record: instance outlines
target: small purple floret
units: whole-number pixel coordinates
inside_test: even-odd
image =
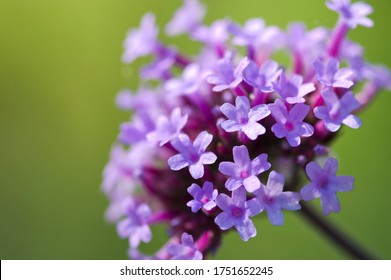
[[[227,230],[232,227],[235,227],[243,241],[247,241],[250,238],[256,236],[256,229],[253,223],[250,218],[251,217],[259,213],[259,208],[254,201],[250,201],[246,202],[246,191],[243,187],[232,191],[232,198],[224,194],[218,194],[216,201],[217,205],[223,212],[218,215],[215,219],[215,223],[223,230]]]
[[[301,189],[300,194],[304,200],[311,200],[320,197],[323,213],[328,216],[332,212],[340,212],[340,203],[336,193],[349,191],[353,189],[354,179],[352,176],[335,176],[338,168],[338,161],[333,158],[328,158],[324,165],[323,169],[315,162],[310,162],[306,167],[306,172],[309,178],[312,182]]]
[[[315,87],[313,83],[303,83],[303,77],[299,75],[295,74],[291,76],[291,77],[288,81],[284,72],[280,76],[278,83],[273,83],[273,89],[279,94],[281,98],[285,99],[289,104],[301,103],[305,102],[304,96],[311,92],[315,90]]]
[[[214,85],[213,91],[218,92],[229,89],[232,89],[238,86],[243,80],[243,70],[247,67],[249,63],[249,59],[246,57],[243,58],[235,68],[232,62],[232,53],[227,53],[218,63],[217,67],[217,71],[213,74],[209,75],[207,78],[207,82]]]
[[[357,117],[351,114],[352,112],[360,107],[360,103],[356,100],[352,92],[346,92],[340,100],[333,89],[327,88],[322,92],[322,96],[327,106],[319,106],[314,109],[314,113],[316,117],[324,121],[326,127],[329,131],[334,132],[340,128],[342,123],[352,128],[357,128],[361,126],[361,120]]]
[[[269,219],[272,225],[279,226],[283,225],[284,219],[282,209],[289,210],[299,210],[301,207],[299,203],[301,199],[300,194],[293,192],[283,192],[283,188],[285,179],[283,174],[272,171],[269,176],[269,178],[266,186],[262,184],[260,188],[253,192],[256,196],[255,201],[259,203],[260,211],[266,210]]]
[[[118,223],[117,228],[118,235],[122,238],[129,238],[129,243],[131,248],[137,248],[142,240],[145,243],[151,242],[152,234],[148,224],[148,219],[151,214],[151,210],[148,205],[144,203],[137,206],[133,201],[130,200],[126,207],[126,213],[127,217],[123,220]]]
[[[216,161],[217,157],[213,152],[205,152],[207,146],[212,142],[213,136],[205,131],[203,131],[196,138],[193,144],[186,134],[181,134],[175,139],[171,141],[172,146],[180,153],[173,156],[168,159],[168,164],[172,170],[179,170],[185,167],[189,166],[189,171],[191,175],[194,179],[200,179],[204,174],[204,165],[212,164]]]
[[[251,108],[249,99],[245,96],[237,96],[235,103],[236,107],[229,103],[223,104],[220,108],[221,112],[229,119],[221,123],[221,127],[227,132],[231,132],[240,131],[244,133],[249,139],[254,140],[260,135],[264,134],[266,130],[262,125],[257,122],[268,116],[270,112],[267,105],[263,104]]]
[[[353,81],[350,80],[354,73],[352,69],[346,68],[339,69],[339,60],[335,58],[331,58],[324,64],[318,57],[313,63],[313,65],[317,74],[317,78],[320,83],[327,87],[344,88],[349,88],[353,85]]]
[[[277,138],[286,138],[288,142],[292,147],[296,147],[300,145],[301,141],[301,137],[308,137],[312,135],[314,131],[313,127],[309,124],[303,121],[308,114],[310,110],[310,106],[300,103],[295,104],[289,112],[286,106],[280,99],[276,99],[275,103],[269,105],[269,108],[273,117],[277,123],[273,125],[271,129]]]
[[[184,0],[183,4],[175,13],[172,19],[166,26],[166,33],[172,36],[190,32],[194,30],[202,21],[205,15],[206,11],[205,7],[197,0]]]
[[[181,237],[181,244],[175,243],[169,243],[167,246],[167,253],[171,255],[171,259],[174,260],[200,260],[204,259],[202,254],[195,246],[193,237],[189,234],[185,232],[184,232]]]
[[[142,18],[139,29],[134,29],[130,30],[128,34],[124,43],[124,52],[122,58],[125,63],[130,63],[139,57],[145,56],[153,53],[157,45],[158,28],[155,24],[155,17],[152,13],[148,13]]]
[[[193,200],[189,201],[186,205],[190,207],[191,207],[192,212],[195,213],[201,209],[202,208],[208,211],[212,210],[216,205],[215,200],[218,194],[218,193],[217,189],[214,189],[212,183],[208,181],[205,181],[201,189],[199,185],[198,185],[194,183],[187,189],[189,194],[191,194],[194,198]]]
[[[182,116],[180,107],[173,110],[169,119],[165,116],[159,117],[157,121],[156,130],[153,131],[147,134],[147,139],[150,141],[159,143],[161,147],[162,146],[170,141],[174,139],[178,136],[182,129],[186,124],[188,118],[188,114]]]
[[[271,166],[269,162],[267,162],[268,154],[262,154],[251,160],[246,146],[242,145],[243,146],[235,146],[233,149],[233,156],[234,162],[229,162],[225,161],[220,163],[219,167],[219,171],[223,174],[229,176],[228,180],[226,181],[225,186],[228,190],[232,191],[244,186],[248,192],[252,192],[260,187],[261,184],[259,179],[257,176],[261,173],[269,169]]]
[[[360,25],[367,27],[373,27],[373,21],[367,17],[367,16],[373,12],[373,8],[369,5],[363,2],[358,2],[351,4],[349,0],[330,0],[326,2],[326,6],[331,10],[338,12],[342,21],[351,28],[355,28]]]
[[[277,63],[273,60],[269,60],[264,62],[260,68],[259,68],[255,62],[251,61],[245,70],[243,71],[243,75],[245,82],[263,92],[273,92],[272,84],[279,76],[282,72]]]

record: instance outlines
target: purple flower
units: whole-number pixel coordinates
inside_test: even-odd
[[[157,121],[156,130],[153,131],[147,134],[147,139],[150,141],[159,143],[161,147],[162,146],[177,137],[183,128],[186,124],[188,118],[187,114],[183,116],[181,114],[181,108],[177,108],[173,110],[169,119],[165,116],[159,117]]]
[[[258,121],[264,118],[270,114],[268,107],[264,104],[256,106],[251,109],[249,99],[245,96],[237,96],[235,103],[236,107],[229,103],[224,103],[220,108],[221,112],[229,119],[221,123],[221,126],[225,131],[230,132],[240,131],[244,133],[249,139],[254,140],[260,135],[264,134],[266,130]]]
[[[173,66],[175,63],[175,58],[173,54],[167,54],[169,55],[162,56],[157,57],[152,63],[142,68],[141,71],[140,76],[145,80],[167,80],[171,75],[171,70]]]
[[[284,104],[280,99],[276,99],[275,103],[269,105],[269,108],[273,117],[277,123],[273,125],[271,129],[277,138],[286,138],[288,142],[292,147],[296,147],[300,145],[301,141],[301,137],[308,137],[312,135],[314,131],[313,127],[309,124],[303,121],[308,114],[310,110],[310,106],[301,103],[295,104],[289,112]]]
[[[200,24],[204,17],[206,12],[204,5],[200,4],[198,0],[184,0],[183,4],[175,13],[171,21],[167,24],[165,29],[167,34],[173,36],[193,31],[196,27]]]
[[[317,78],[320,83],[327,87],[346,88],[350,88],[354,84],[349,78],[353,76],[354,72],[349,68],[345,68],[339,69],[339,60],[335,58],[330,58],[327,63],[323,63],[318,57],[313,63],[313,65],[317,74]]]
[[[322,92],[322,96],[327,106],[319,106],[314,109],[314,113],[316,117],[325,121],[325,125],[328,130],[332,132],[337,131],[340,127],[342,123],[352,128],[357,128],[361,126],[361,120],[357,117],[351,114],[352,112],[360,107],[360,103],[356,100],[352,92],[346,92],[340,100],[332,88],[327,88]]]
[[[187,189],[189,194],[191,194],[194,198],[193,200],[189,201],[186,205],[190,207],[191,207],[192,212],[196,213],[198,211],[202,208],[208,211],[212,210],[216,205],[215,200],[218,194],[218,193],[217,189],[214,189],[212,183],[208,181],[205,181],[202,188],[198,185],[194,183]]]
[[[177,96],[190,94],[196,92],[204,81],[205,76],[209,74],[203,72],[199,64],[195,63],[191,63],[183,71],[182,78],[175,78],[168,80],[165,84],[165,89],[167,93],[173,96]]]
[[[269,169],[271,166],[269,162],[267,162],[268,154],[262,154],[258,156],[251,161],[246,146],[242,145],[243,146],[235,146],[233,149],[233,156],[234,162],[221,162],[219,166],[219,171],[223,174],[229,176],[228,180],[226,181],[225,186],[228,190],[232,191],[244,186],[248,192],[252,192],[260,187],[261,184],[257,176],[261,173]]]
[[[369,5],[363,2],[359,2],[351,4],[349,0],[330,0],[326,2],[326,6],[331,10],[338,12],[343,22],[347,24],[351,28],[355,28],[360,25],[367,27],[373,27],[373,21],[367,17],[367,16],[373,12],[373,8]]]
[[[230,23],[229,30],[234,36],[232,42],[237,45],[244,46],[252,46],[256,47],[265,44],[271,43],[274,38],[280,33],[278,28],[273,26],[267,28],[263,19],[259,18],[254,18],[246,21],[243,27],[240,26],[234,23]]]
[[[332,212],[340,212],[340,203],[336,194],[338,192],[344,192],[353,190],[354,178],[350,176],[335,176],[338,168],[338,161],[333,158],[328,158],[324,165],[323,169],[315,162],[310,162],[306,167],[306,172],[309,178],[312,182],[301,189],[300,194],[304,200],[311,200],[320,197],[323,212],[326,216]]]
[[[157,44],[158,28],[155,24],[155,17],[152,13],[148,13],[142,18],[141,23],[139,29],[134,29],[130,30],[124,43],[125,50],[123,54],[122,58],[125,63],[130,63],[139,57],[145,56],[153,53],[156,48]]]
[[[142,240],[145,243],[151,242],[152,234],[148,224],[148,220],[151,214],[151,211],[148,205],[144,203],[137,206],[132,200],[128,200],[130,201],[126,207],[126,213],[127,217],[123,220],[118,223],[117,228],[118,235],[122,238],[129,238],[129,245],[133,248],[137,248]]]
[[[386,89],[391,90],[391,74],[390,70],[386,67],[381,65],[371,65],[369,64],[364,66],[364,75],[367,79],[372,81],[372,82],[376,88],[381,89],[385,88]]]
[[[260,68],[252,60],[248,65],[243,72],[243,77],[245,82],[263,92],[273,92],[272,84],[279,76],[282,72],[277,63],[273,60],[269,60],[264,62]]]
[[[311,92],[315,90],[315,87],[313,83],[303,83],[303,77],[299,75],[293,74],[288,82],[284,71],[280,76],[278,83],[273,83],[273,89],[284,99],[290,104],[301,103],[305,102],[304,96]]]
[[[210,27],[206,26],[200,26],[195,29],[192,33],[192,39],[198,41],[202,42],[211,47],[219,51],[227,40],[229,36],[228,32],[228,28],[229,22],[226,20],[218,20],[214,22]]]
[[[189,171],[193,178],[197,179],[201,178],[204,174],[204,166],[202,165],[212,164],[216,161],[217,157],[213,152],[205,152],[207,146],[212,142],[213,136],[205,131],[203,131],[196,138],[193,144],[186,134],[179,134],[178,138],[171,141],[172,146],[180,153],[173,156],[168,159],[168,164],[172,170],[179,170],[185,167],[189,166]]]
[[[123,123],[120,128],[120,132],[119,139],[122,143],[127,144],[134,144],[146,140],[146,135],[151,132],[155,129],[155,123],[151,116],[146,113],[141,113],[136,115],[134,120],[131,122]]]
[[[244,69],[248,66],[249,62],[248,58],[244,57],[239,63],[235,69],[232,63],[232,53],[227,53],[219,62],[217,68],[217,72],[208,76],[207,82],[216,86],[213,87],[213,91],[219,92],[227,89],[231,89],[236,87],[242,82],[243,78],[243,73]]]
[[[259,207],[254,200],[246,201],[246,191],[243,187],[232,191],[232,198],[224,194],[218,194],[216,201],[217,205],[223,212],[216,216],[215,222],[222,230],[226,230],[233,227],[237,230],[242,240],[246,241],[250,238],[256,236],[256,230],[253,223],[250,218],[260,212]]]
[[[262,184],[260,188],[253,192],[256,196],[256,202],[259,203],[260,211],[266,210],[269,219],[271,223],[276,226],[280,226],[284,224],[284,219],[282,209],[289,210],[299,210],[301,207],[299,203],[301,198],[299,194],[294,192],[283,192],[283,188],[285,179],[283,174],[272,171],[269,175],[268,181],[266,187]]]
[[[202,254],[195,246],[193,238],[190,234],[184,232],[181,237],[181,244],[175,243],[169,243],[167,246],[167,253],[171,255],[171,259],[174,260],[202,260],[203,256]]]

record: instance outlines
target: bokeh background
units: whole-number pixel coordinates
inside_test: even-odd
[[[129,117],[115,108],[114,99],[118,90],[129,87],[135,90],[137,83],[137,64],[128,67],[121,63],[122,43],[129,28],[138,26],[140,18],[147,11],[154,11],[162,28],[169,19],[182,0],[162,1],[143,0],[0,0],[0,259],[126,259],[127,241],[118,239],[114,226],[105,222],[103,217],[107,202],[100,189],[102,171],[108,159],[110,147],[117,135],[120,123]],[[339,174],[352,175],[356,178],[355,191],[340,194],[343,209],[341,213],[332,215],[328,218],[348,233],[351,237],[381,258],[391,259],[391,202],[390,164],[391,148],[389,141],[391,92],[382,92],[371,106],[361,115],[364,125],[358,130],[344,129],[342,137],[333,145],[340,162]],[[287,213],[284,227],[274,227],[264,221],[257,221],[258,235],[245,244],[236,233],[226,235],[221,248],[214,257],[218,259],[344,259],[349,257],[309,224],[297,213]],[[205,2],[208,7],[207,23],[226,16],[240,23],[251,17],[262,17],[269,23],[285,28],[290,21],[304,21],[310,28],[321,24],[332,28],[338,16],[327,9],[322,1],[296,0],[292,1],[272,0],[254,0],[236,1],[214,0]],[[375,27],[371,29],[360,27],[350,33],[349,37],[358,41],[365,47],[367,60],[391,66],[391,42],[389,38],[391,1],[368,1],[376,10],[371,17],[375,22]],[[180,47],[188,49],[188,39],[182,37],[177,40]],[[154,243],[145,250],[153,251]]]

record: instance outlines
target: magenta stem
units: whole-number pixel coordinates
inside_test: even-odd
[[[340,21],[337,25],[332,36],[328,49],[328,54],[332,57],[338,57],[339,55],[340,48],[345,38],[347,33],[349,30],[349,28],[344,22]]]

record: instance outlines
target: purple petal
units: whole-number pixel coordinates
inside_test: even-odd
[[[169,158],[167,162],[171,169],[172,170],[176,171],[181,169],[189,165],[189,164],[181,154],[177,154]]]
[[[256,236],[256,229],[254,226],[253,222],[249,219],[246,219],[243,224],[239,224],[235,225],[235,227],[237,230],[240,236],[243,241],[248,241],[248,239],[253,237]]]
[[[230,176],[236,176],[236,168],[237,168],[235,163],[231,162],[221,162],[218,169],[222,174]]]
[[[275,206],[267,206],[266,209],[269,221],[270,221],[272,225],[277,226],[282,226],[284,223],[284,217],[282,211],[279,207]]]
[[[321,196],[320,192],[319,191],[316,187],[315,183],[311,183],[305,186],[300,190],[300,194],[303,199],[304,200],[309,201],[307,200],[312,200]]]
[[[337,193],[331,192],[323,192],[321,196],[320,196],[323,214],[328,215],[332,212],[339,212],[341,207],[340,208],[340,203],[336,194]]]
[[[252,192],[259,188],[261,184],[257,176],[251,176],[243,180],[243,185],[247,191],[251,193]]]
[[[251,161],[249,155],[247,148],[243,145],[239,146],[235,146],[233,149],[233,154],[234,162],[238,165],[243,167],[244,166],[245,166]]]
[[[278,203],[283,209],[290,210],[299,210],[301,207],[299,203],[299,202],[301,199],[301,197],[299,193],[293,192],[284,192],[280,194],[277,199]]]
[[[225,212],[221,212],[215,219],[215,223],[223,230],[226,230],[234,226],[235,224],[234,219],[232,216]]]
[[[267,182],[267,186],[269,190],[269,194],[273,196],[275,196],[279,194],[283,191],[283,188],[285,180],[284,175],[280,173],[273,171],[271,171]]]
[[[207,146],[210,144],[214,136],[205,131],[202,131],[197,137],[194,141],[194,147],[199,151],[205,151]]]
[[[204,167],[202,163],[200,162],[195,163],[197,164],[193,164],[189,166],[189,171],[191,175],[194,179],[198,179],[202,177],[204,174]],[[174,168],[173,170],[175,170]]]

